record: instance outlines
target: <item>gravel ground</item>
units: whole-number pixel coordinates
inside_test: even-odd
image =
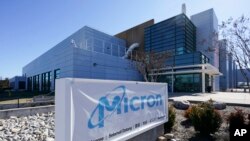
[[[54,141],[55,135],[55,129],[54,112],[50,113],[38,114],[32,116],[22,117],[11,117],[8,119],[0,119],[0,141]],[[194,129],[190,122],[183,116],[185,111],[176,109],[176,122],[171,133],[174,134],[174,138],[180,141],[229,141],[228,125],[226,121],[227,116],[233,111],[235,111],[234,107],[235,108],[242,108],[245,112],[250,113],[250,107],[227,106],[226,110],[219,110],[223,118],[223,123],[221,127],[218,132],[213,135],[209,137],[202,137],[197,134]]]
[[[222,115],[223,121],[223,122],[218,132],[215,133],[215,134],[208,137],[203,137],[196,133],[193,127],[189,121],[184,117],[184,114],[185,110],[177,110],[176,108],[176,124],[175,124],[171,133],[174,134],[174,138],[181,141],[229,141],[229,136],[228,125],[226,120],[228,116],[230,113],[235,111],[235,108],[238,108],[243,109],[244,112],[249,113],[250,113],[250,107],[229,106],[227,106],[227,107],[227,108],[223,110],[219,110],[220,114]]]
[[[0,119],[0,141],[54,141],[55,136],[54,129],[55,129],[54,112],[53,113],[39,114],[41,115],[37,114],[32,116],[22,117],[15,117],[13,116],[8,119]]]

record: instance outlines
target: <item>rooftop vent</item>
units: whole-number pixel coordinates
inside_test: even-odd
[[[182,5],[182,13],[186,15],[186,4],[184,2]]]

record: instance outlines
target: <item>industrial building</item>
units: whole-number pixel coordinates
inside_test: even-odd
[[[27,79],[27,90],[47,91],[54,90],[55,86],[55,79],[68,77],[79,78],[107,79],[118,80],[141,80],[141,78],[137,71],[129,60],[122,58],[125,54],[126,50],[125,41],[116,37],[111,36],[86,26],[81,29],[64,40],[51,49],[34,60],[27,65],[23,69],[23,74]]]
[[[173,56],[166,60],[166,67],[161,69],[161,73],[151,74],[152,75],[160,75],[159,82],[167,82],[169,85],[169,92],[204,92],[208,91],[208,87],[212,87],[213,91],[218,91],[220,87],[219,86],[219,76],[223,74],[219,71],[219,55],[218,53],[219,47],[216,43],[218,42],[218,36],[213,36],[218,30],[218,21],[213,9],[210,9],[191,16],[191,20],[187,17],[184,10],[181,14],[144,28],[144,47],[141,47],[147,52],[153,51],[154,52],[170,52]],[[136,35],[127,33],[131,33],[133,28],[118,34],[123,34],[127,35],[125,39],[129,39]],[[137,25],[136,32],[139,33]],[[136,41],[140,43],[140,40]]]
[[[166,59],[166,67],[161,68],[161,74],[149,74],[152,75],[160,75],[158,82],[168,82],[170,92],[207,92],[209,86],[213,91],[224,90],[234,87],[236,79],[230,75],[234,74],[236,67],[229,55],[225,62],[220,55],[220,46],[227,46],[219,40],[216,34],[218,31],[218,21],[213,8],[193,15],[189,19],[184,10],[178,15],[157,23],[155,23],[153,19],[112,36],[86,26],[76,32],[58,44],[54,47],[26,65],[23,69],[23,75],[26,79],[26,90],[49,91],[54,90],[55,86],[55,79],[68,77],[79,78],[107,79],[118,80],[122,80],[143,81],[142,77],[133,65],[134,58],[130,56],[137,50],[148,52],[152,51],[157,52],[170,52],[173,57]],[[139,43],[139,46],[129,54],[128,50],[132,51],[128,48],[135,43]]]

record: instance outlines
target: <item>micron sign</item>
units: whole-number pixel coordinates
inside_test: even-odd
[[[56,80],[56,140],[65,141],[77,141],[81,140],[88,141],[127,140],[131,138],[167,122],[168,118],[167,96],[167,83],[152,83],[128,81],[97,80],[91,79],[80,79],[66,78]]]
[[[130,98],[127,97],[126,92],[126,87],[124,86],[120,86],[116,88],[111,92],[105,96],[104,96],[99,99],[99,102],[96,107],[91,114],[91,115],[88,121],[88,128],[93,128],[97,127],[101,128],[104,127],[104,123],[105,119],[111,116],[116,113],[117,114],[125,114],[129,112],[135,112],[139,110],[144,110],[145,106],[149,107],[160,106],[162,105],[162,98],[161,94],[153,94],[145,96],[134,96]],[[95,114],[98,114],[98,122],[94,124],[93,125],[92,118]],[[111,95],[115,95],[114,98],[109,98],[109,96],[113,96]],[[137,107],[135,103],[139,103]]]

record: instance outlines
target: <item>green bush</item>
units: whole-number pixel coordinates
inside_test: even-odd
[[[242,109],[235,108],[236,112],[229,113],[231,114],[229,115],[227,120],[228,120],[229,125],[229,129],[230,133],[232,133],[236,130],[234,129],[237,129],[245,127],[245,120],[246,122],[245,114]]]
[[[189,108],[189,112],[187,117],[191,120],[192,124],[194,127],[196,131],[198,131],[202,134],[208,135],[212,133],[215,133],[220,127],[222,123],[222,118],[219,112],[214,109],[211,102],[209,101],[204,103],[203,103],[196,106],[192,106],[190,110]]]
[[[166,133],[171,131],[173,126],[174,126],[176,117],[176,112],[173,106],[169,106],[168,111],[168,123],[167,121],[164,125],[165,134]]]

